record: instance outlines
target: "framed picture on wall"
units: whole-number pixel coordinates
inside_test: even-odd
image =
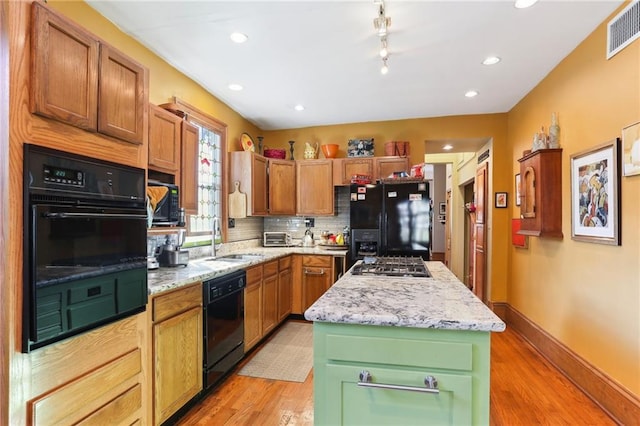
[[[495,195],[495,207],[498,208],[506,208],[507,206],[508,193],[506,192],[496,192]]]
[[[520,190],[521,180],[521,176],[519,173],[515,175],[515,200],[516,206],[520,206],[521,204],[521,194]]]
[[[570,156],[571,170],[571,213],[572,239],[587,242],[614,245],[620,245],[620,209],[619,188],[620,182],[618,149],[620,142],[618,138],[585,151],[574,154]]]
[[[639,122],[626,127],[622,131],[622,146],[623,166],[624,176],[640,175],[640,122]]]

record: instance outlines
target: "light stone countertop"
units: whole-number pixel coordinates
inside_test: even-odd
[[[293,246],[291,247],[254,247],[225,252],[224,255],[231,254],[261,254],[265,258],[257,260],[237,261],[206,260],[210,258],[190,259],[188,266],[168,267],[161,267],[155,270],[148,270],[148,287],[149,295],[154,295],[199,281],[211,279],[228,273],[292,254],[328,255],[333,256],[347,256],[348,250],[329,250],[318,247],[309,247]]]
[[[457,330],[491,331],[496,332],[505,330],[505,323],[484,304],[448,269],[440,262],[425,262],[433,277],[397,277],[352,275],[350,271],[342,277],[303,314],[307,320],[321,322],[370,325],[427,328]]]

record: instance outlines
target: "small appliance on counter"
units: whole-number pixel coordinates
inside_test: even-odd
[[[287,247],[292,246],[292,238],[289,232],[268,231],[263,233],[263,247]]]
[[[168,236],[164,245],[159,248],[159,253],[158,258],[160,266],[167,267],[187,266],[189,259],[189,251],[181,248],[181,247],[184,242],[185,230],[179,230],[178,237],[178,241],[176,245],[174,245]]]
[[[156,254],[157,244],[154,238],[147,238],[147,269],[152,270],[157,269],[159,266],[158,260],[156,258]]]

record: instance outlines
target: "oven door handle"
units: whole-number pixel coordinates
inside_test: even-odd
[[[121,219],[144,220],[148,219],[146,215],[124,214],[102,213],[79,213],[63,212],[61,213],[43,213],[43,217],[47,218],[58,219],[68,219],[70,218],[81,219],[85,218],[89,219],[94,218],[117,218]]]

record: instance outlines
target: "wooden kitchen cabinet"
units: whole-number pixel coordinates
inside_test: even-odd
[[[164,422],[200,392],[203,386],[203,338],[202,283],[198,282],[188,286],[156,296],[152,301],[153,329],[153,387],[154,407],[153,424],[158,425]]]
[[[247,216],[266,216],[268,213],[268,189],[267,158],[250,151],[235,151],[230,153],[230,187],[233,187],[233,182],[240,181],[240,191],[246,194],[247,204]]]
[[[333,175],[334,185],[338,186],[345,185],[350,185],[351,177],[357,174],[370,176],[373,181],[386,178],[394,172],[404,171],[409,174],[409,159],[405,157],[388,156],[386,157],[371,157],[365,158],[359,157],[343,158],[334,160],[334,168]]]
[[[148,70],[141,65],[102,41],[81,27],[38,2],[34,2],[32,8],[32,56],[31,109],[33,113],[57,120],[93,132],[97,132],[135,144],[143,144],[146,108],[148,100]]]
[[[146,385],[148,373],[146,367],[149,347],[146,343],[149,333],[146,313],[141,313],[104,326],[99,329],[73,337],[32,352],[27,356],[31,375],[28,388],[23,389],[25,404],[25,423],[33,425],[48,424],[150,424],[147,414],[151,395]]]
[[[262,278],[263,270],[262,265],[247,268],[246,273],[246,286],[244,294],[245,298],[244,337],[245,341],[244,345],[246,353],[258,343],[262,337]]]
[[[278,260],[263,263],[262,303],[262,337],[267,335],[271,331],[273,330],[278,323],[278,302],[279,298],[278,293]]]
[[[521,219],[521,228],[517,233],[525,235],[542,237],[563,238],[562,227],[562,171],[561,167],[562,155],[562,149],[543,149],[530,153],[519,159],[521,179],[521,203],[520,207]]]
[[[290,292],[291,285],[287,281],[287,270],[290,277],[291,269],[286,266],[291,263],[286,261],[289,257],[283,259],[269,261],[246,269],[245,307],[244,312],[245,353],[251,350],[261,339],[269,334],[290,312],[290,307],[286,315],[282,315],[281,305],[283,298],[288,298],[285,294]],[[280,264],[286,269],[280,271]],[[281,283],[281,277],[285,278]]]
[[[123,140],[137,144],[142,144],[144,135],[144,113],[148,103],[148,95],[145,89],[147,69],[137,63],[117,50],[101,42],[100,47],[100,60],[98,86],[98,132]]]
[[[185,210],[185,214],[190,215],[196,215],[198,212],[198,182],[199,138],[199,128],[183,119],[181,126],[181,151],[180,188],[180,204]]]
[[[314,327],[314,424],[321,425],[352,424],[423,424],[427,418],[430,424],[489,424],[490,333],[460,330],[448,330],[327,323],[315,322]],[[431,392],[421,392],[358,386],[367,381],[360,375],[364,370],[370,374],[370,384],[385,384],[426,389],[425,378],[433,377]]]
[[[292,256],[288,256],[283,258],[279,259],[278,290],[278,321],[281,322],[285,320],[292,311],[292,293],[293,277],[291,263]]]
[[[179,117],[156,105],[149,104],[149,155],[148,160],[149,168],[158,171],[175,176],[179,170],[180,166],[180,151],[182,128],[182,119]]]
[[[376,157],[374,165],[375,165],[374,173],[375,179],[383,179],[387,178],[395,172],[401,172],[403,171],[409,174],[409,159],[406,157],[395,157]]]
[[[296,213],[299,215],[334,215],[334,197],[333,178],[332,159],[317,159],[315,160],[302,160],[296,161]]]
[[[333,174],[334,185],[338,186],[343,185],[350,185],[351,179],[353,175],[365,175],[373,177],[374,175],[374,157],[367,158],[354,157],[350,158],[334,159]]]
[[[330,288],[333,283],[333,257],[320,255],[316,256],[308,255],[302,255],[302,275],[301,280],[302,312],[309,308],[312,304]]]
[[[296,182],[295,175],[296,173],[295,162],[288,160],[272,159],[268,159],[268,207],[269,215],[295,215],[296,211]]]

